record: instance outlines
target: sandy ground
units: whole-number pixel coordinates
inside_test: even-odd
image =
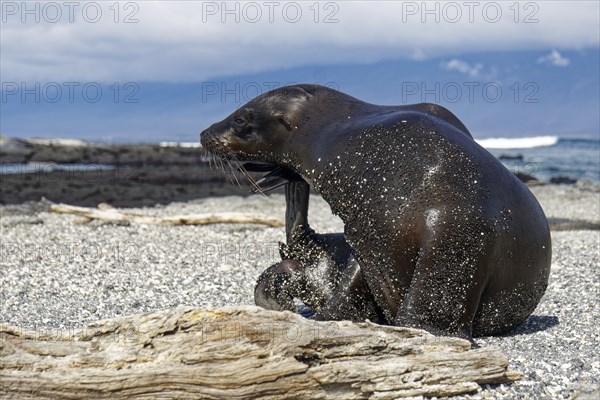
[[[79,217],[51,214],[44,204],[34,203],[26,205],[0,207],[1,244],[0,249],[0,322],[36,329],[58,328],[71,329],[99,319],[178,306],[212,306],[252,304],[254,283],[261,271],[279,260],[277,242],[284,239],[283,229],[256,225],[168,226],[118,225],[96,222],[81,225]],[[486,387],[467,399],[507,399],[522,398],[539,399],[572,398],[576,393],[597,390],[600,383],[599,280],[600,250],[600,193],[598,187],[545,185],[532,188],[552,223],[569,230],[553,231],[553,262],[548,290],[539,306],[523,325],[506,336],[477,339],[479,346],[499,346],[509,358],[511,368],[524,373],[524,379],[514,384]],[[166,215],[221,211],[257,212],[284,217],[284,202],[282,194],[267,198],[260,196],[211,198],[133,210],[141,213]],[[341,220],[332,216],[325,201],[316,196],[311,199],[310,218],[313,228],[320,232],[342,230]],[[587,229],[576,228],[583,223]]]

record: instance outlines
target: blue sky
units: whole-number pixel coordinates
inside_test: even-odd
[[[69,10],[63,3],[30,3],[26,11],[20,2],[1,2],[0,77],[2,84],[0,134],[21,137],[67,137],[124,142],[169,140],[196,141],[198,132],[259,93],[273,87],[296,82],[323,83],[370,102],[382,104],[416,103],[426,101],[443,104],[458,115],[477,137],[552,135],[579,137],[598,137],[600,129],[600,36],[599,5],[596,1],[478,2],[306,2],[229,2],[223,7],[223,2],[169,1],[107,2],[83,2]]]

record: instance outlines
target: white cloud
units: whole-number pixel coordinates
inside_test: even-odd
[[[464,61],[457,59],[453,59],[445,63],[442,63],[442,67],[448,70],[454,70],[460,72],[469,76],[473,78],[480,78],[480,73],[484,64],[478,63],[472,66],[468,63]]]
[[[541,57],[537,59],[538,64],[539,63],[549,64],[560,67],[565,67],[569,65],[570,61],[568,58],[564,57],[556,50],[552,50],[550,54]]]
[[[281,2],[272,10],[266,6],[271,2],[229,2],[228,8],[238,7],[239,22],[235,21],[235,14],[207,13],[206,6],[222,7],[223,2],[179,1],[120,2],[119,23],[114,23],[114,2],[94,2],[102,5],[102,19],[96,23],[85,22],[80,6],[75,13],[75,22],[68,22],[66,9],[59,23],[35,23],[30,15],[27,23],[21,23],[21,14],[3,11],[0,66],[3,81],[172,81],[177,82],[200,81],[216,77],[309,65],[374,62],[402,58],[417,60],[483,51],[525,50],[554,48],[577,49],[600,45],[597,33],[600,10],[599,2],[535,2],[536,8],[523,10],[516,16],[510,2],[491,2],[501,8],[499,14],[489,6],[484,15],[485,2],[431,2],[426,6],[438,8],[433,15],[405,7],[423,7],[422,2],[363,1],[318,3],[319,11],[317,16],[313,2],[295,2],[301,5],[301,17],[297,23],[290,22],[296,15],[291,3]],[[133,17],[140,22],[125,24],[122,20],[134,11],[130,4],[140,7]],[[2,8],[9,4],[21,6],[23,2],[1,2]],[[478,5],[470,11],[462,5],[468,3]],[[447,4],[463,7],[457,12]],[[259,5],[258,13],[247,4]],[[323,23],[328,17],[338,22]],[[44,16],[53,18],[52,9]],[[489,22],[496,15],[500,16],[496,22]],[[534,20],[525,23],[526,16]]]

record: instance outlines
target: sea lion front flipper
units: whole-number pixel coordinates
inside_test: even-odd
[[[301,227],[308,231],[309,227],[307,218],[310,192],[310,187],[307,182],[300,178],[299,180],[289,182],[285,189],[286,203],[285,225],[286,229],[286,238],[288,245],[291,244],[293,232]]]
[[[287,182],[286,191],[286,236],[287,244],[279,243],[282,261],[270,267],[260,275],[255,286],[254,297],[256,305],[267,309],[297,311],[294,302],[294,298],[298,298],[306,292],[303,267],[299,256],[305,252],[305,242],[310,240],[307,234],[308,225],[307,218],[310,186],[304,181]],[[263,168],[260,164],[256,165],[252,164],[251,168]],[[279,166],[271,171],[283,170]]]

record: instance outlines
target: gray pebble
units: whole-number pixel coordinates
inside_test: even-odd
[[[277,241],[284,241],[284,229],[254,225],[167,226],[117,225],[96,222],[78,224],[79,217],[51,214],[45,207],[31,208],[0,207],[2,238],[0,249],[0,322],[33,329],[74,329],[99,319],[181,306],[215,306],[253,304],[253,291],[256,279],[262,271],[279,260]],[[459,399],[564,399],[572,398],[585,399],[600,386],[600,317],[599,300],[600,231],[553,231],[553,260],[549,286],[541,302],[527,322],[506,336],[475,339],[478,345],[499,347],[508,357],[511,369],[524,373],[524,379],[511,385],[486,385],[474,395],[455,397]],[[281,194],[266,198],[261,196],[210,198],[160,207],[130,210],[149,215],[169,215],[224,211],[257,212],[284,217],[285,201]],[[550,185],[532,188],[549,216],[598,222],[600,193]],[[320,197],[312,196],[309,221],[317,232],[338,232],[343,229],[341,221],[332,215],[327,204]]]

